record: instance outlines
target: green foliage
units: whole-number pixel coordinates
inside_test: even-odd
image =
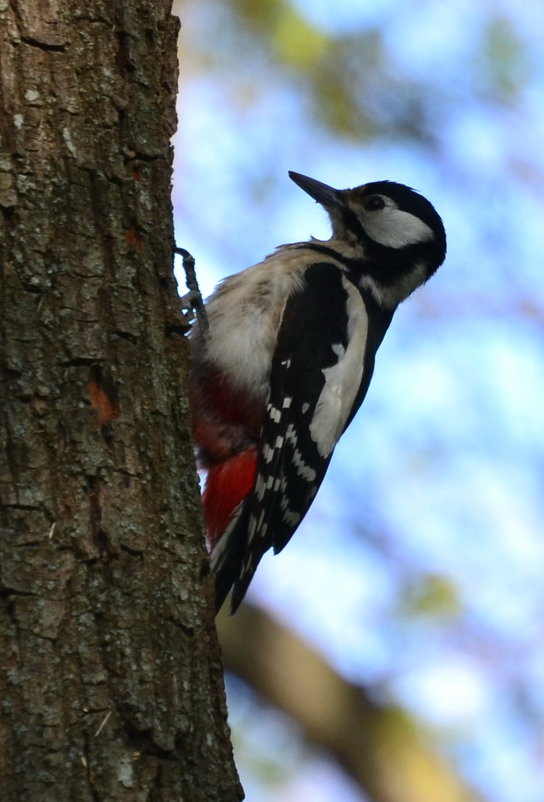
[[[488,82],[488,90],[491,95],[504,102],[509,102],[515,99],[522,87],[527,76],[527,66],[523,44],[511,21],[503,16],[496,16],[489,20],[483,37],[482,58],[483,62],[481,69]]]
[[[231,5],[238,16],[240,25],[262,41],[262,45],[283,65],[298,70],[307,70],[319,61],[328,46],[329,36],[305,19],[291,3],[281,0],[274,2],[267,0],[232,0]]]
[[[417,583],[412,583],[403,588],[402,601],[403,612],[409,616],[424,617],[434,619],[452,619],[462,611],[462,606],[457,585],[450,577],[438,574],[428,573],[419,576]]]

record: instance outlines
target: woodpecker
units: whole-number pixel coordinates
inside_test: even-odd
[[[208,332],[195,328],[191,335],[192,361],[190,391],[194,438],[200,467],[207,472],[203,503],[212,568],[216,578],[216,605],[218,610],[231,590],[231,613],[238,608],[263,554],[272,547],[276,554],[283,549],[306,514],[325,475],[333,450],[363,401],[373,373],[375,356],[398,305],[439,268],[446,256],[446,237],[442,220],[430,202],[413,189],[392,181],[377,181],[342,191],[295,172],[289,172],[290,178],[328,212],[332,228],[332,238],[283,245],[259,263],[223,280],[207,302]]]

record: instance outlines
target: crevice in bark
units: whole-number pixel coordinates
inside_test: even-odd
[[[66,52],[66,45],[64,44],[54,45],[56,44],[49,44],[32,38],[27,36],[21,36],[21,42],[44,51],[55,52]]]

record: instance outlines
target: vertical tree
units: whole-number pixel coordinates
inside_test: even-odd
[[[207,572],[184,394],[186,351],[171,265],[173,239],[170,198],[171,154],[169,139],[175,127],[176,47],[177,22],[170,16],[170,0],[12,0],[0,4],[0,243],[1,250],[0,449],[0,797],[4,802],[98,800],[235,800],[241,798],[226,729],[221,667],[207,591]]]

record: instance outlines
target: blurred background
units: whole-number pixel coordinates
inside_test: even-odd
[[[266,682],[241,669],[228,677],[229,709],[237,764],[249,802],[405,802],[412,800],[481,799],[494,802],[544,802],[544,337],[544,274],[541,255],[544,232],[544,4],[539,0],[380,0],[184,0],[173,4],[181,21],[179,122],[173,195],[178,243],[194,253],[202,292],[209,294],[219,279],[261,260],[279,244],[330,235],[325,212],[287,178],[289,168],[341,188],[386,178],[406,183],[426,195],[442,215],[448,235],[448,260],[433,279],[399,309],[379,353],[374,378],[365,403],[335,453],[328,475],[307,518],[282,555],[264,557],[247,599],[324,661],[334,678],[365,695],[377,717],[396,709],[421,738],[421,749],[451,769],[462,790],[458,796],[422,789],[419,797],[357,778],[341,754],[320,741],[285,703],[267,697]],[[316,710],[328,700],[315,696]],[[385,771],[395,776],[396,760]]]

